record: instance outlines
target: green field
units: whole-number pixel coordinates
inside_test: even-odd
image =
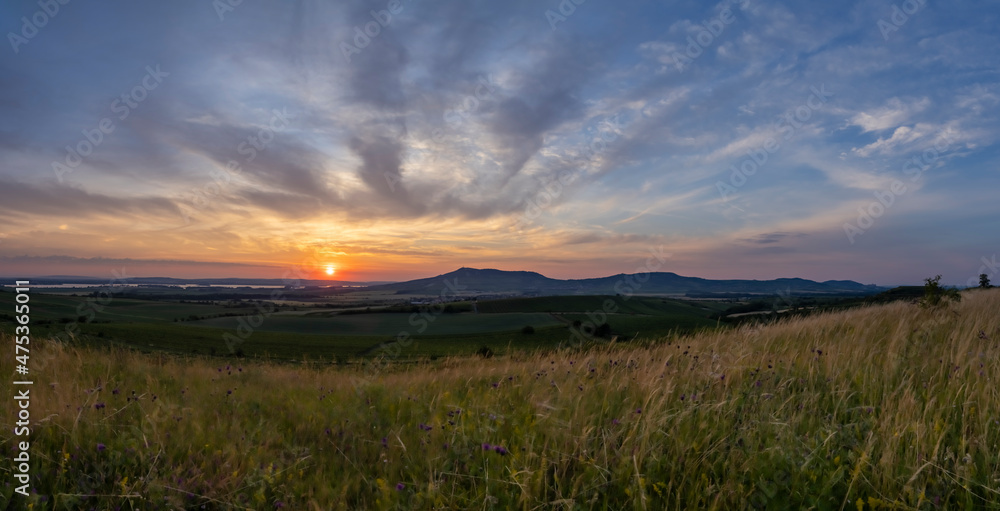
[[[112,295],[109,300],[108,296],[92,298],[81,296],[70,296],[63,294],[50,294],[42,292],[30,292],[30,314],[33,321],[47,321],[74,320],[92,311],[95,315],[95,319],[101,321],[135,321],[150,322],[169,321],[194,315],[210,315],[230,313],[240,310],[209,303],[181,303],[174,301],[160,301],[126,298]],[[0,314],[13,315],[14,293],[4,288],[0,293]]]
[[[562,324],[548,314],[538,313],[472,314],[468,313],[452,314],[435,314],[428,312],[425,316],[418,313],[382,313],[335,315],[327,317],[303,316],[268,316],[257,330],[261,331],[312,334],[358,336],[394,336],[402,332],[408,332],[412,335],[435,335],[474,334],[518,330],[526,326],[541,327]],[[239,325],[241,319],[234,317],[222,317],[190,322],[189,325],[235,330]]]
[[[309,304],[226,299],[217,301],[162,299],[163,290],[128,289],[129,298],[115,294],[109,297],[75,296],[32,291],[30,305],[33,332],[94,346],[115,345],[189,355],[267,357],[277,360],[322,360],[353,361],[390,354],[400,360],[470,354],[485,346],[497,354],[510,350],[547,350],[562,345],[639,337],[650,338],[677,332],[686,333],[719,325],[708,317],[729,306],[718,302],[697,302],[649,297],[579,296],[520,298],[476,302],[477,313],[473,313],[472,302],[465,301],[433,306],[417,306],[404,299],[383,306],[373,302],[349,302],[342,299]],[[0,332],[13,328],[13,293],[5,288],[0,294],[0,316]],[[586,327],[593,322],[608,322],[611,335],[586,339],[579,332],[594,333]],[[394,344],[399,335],[406,341],[403,347]],[[529,326],[533,333],[521,332]]]
[[[574,312],[608,311],[627,314],[666,315],[682,315],[705,316],[725,309],[728,305],[720,302],[706,301],[694,302],[675,299],[648,297],[597,296],[551,296],[547,297],[517,298],[481,301],[477,304],[480,313],[531,312],[547,312],[551,313]]]
[[[382,345],[395,343],[396,335],[382,336],[324,335],[283,332],[255,331],[241,342],[229,337],[231,344],[227,343],[224,334],[236,334],[235,330],[202,327],[180,326],[176,324],[126,323],[82,324],[80,343],[91,346],[116,345],[135,348],[144,351],[161,351],[185,355],[209,355],[232,356],[237,349],[242,356],[280,360],[353,361],[357,359],[389,355],[395,359],[406,360],[453,355],[468,355],[485,345],[497,353],[506,353],[508,348],[521,350],[552,349],[573,339],[565,326],[538,327],[534,334],[526,335],[519,331],[465,334],[413,336],[408,345],[395,349],[379,350]],[[45,336],[53,330],[38,330]]]

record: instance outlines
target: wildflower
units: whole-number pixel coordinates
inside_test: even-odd
[[[504,447],[500,446],[494,446],[494,451],[502,456],[506,455],[508,452]]]
[[[640,414],[642,413],[642,409],[641,408],[637,408],[635,412],[636,414]]]
[[[483,443],[482,445],[482,449],[486,451],[490,450],[491,449],[491,445],[488,443]]]
[[[112,390],[112,394],[114,395],[118,395],[120,392],[118,388],[116,388]]]
[[[106,445],[102,443],[98,443],[97,446],[96,445],[98,451],[101,452],[105,450],[106,449]]]
[[[395,487],[397,491],[402,491],[405,487],[404,483],[400,482],[395,486]]]
[[[105,408],[106,405],[102,402],[97,402],[99,403],[95,403],[94,408],[99,410]]]

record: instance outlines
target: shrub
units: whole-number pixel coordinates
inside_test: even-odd
[[[526,335],[533,334],[535,333],[535,329],[531,326],[529,325],[522,328],[521,332]]]
[[[487,346],[483,346],[477,350],[476,354],[483,358],[491,358],[494,354],[493,350]]]
[[[957,290],[952,288],[945,288],[940,285],[941,274],[934,277],[925,279],[924,294],[921,304],[925,307],[936,307],[944,304],[946,300],[951,300],[957,302],[961,300],[961,297]]]

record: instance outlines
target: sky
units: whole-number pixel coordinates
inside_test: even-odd
[[[58,275],[282,278],[291,271],[353,281],[402,280],[436,275],[462,267],[536,271],[553,278],[587,278],[642,271],[651,254],[667,255],[657,270],[708,278],[849,280],[878,285],[917,284],[938,273],[946,284],[965,285],[985,273],[1000,283],[1000,157],[996,144],[1000,131],[1000,3],[993,1],[639,1],[564,0],[436,2],[431,0],[319,1],[209,0],[166,2],[4,1],[0,10],[0,237],[0,277]]]

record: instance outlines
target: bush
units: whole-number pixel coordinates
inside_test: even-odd
[[[529,325],[522,328],[521,333],[526,335],[533,334],[535,333],[535,329],[531,326]]]
[[[487,346],[483,346],[477,350],[476,354],[483,358],[491,358],[494,354],[493,350]]]
[[[611,326],[607,323],[603,323],[597,327],[595,331],[594,335],[598,337],[606,337],[610,336],[611,332]]]
[[[934,277],[925,279],[924,294],[921,304],[925,307],[936,307],[944,304],[946,300],[951,300],[957,302],[961,300],[961,297],[957,290],[952,288],[945,288],[940,285],[941,274]]]

